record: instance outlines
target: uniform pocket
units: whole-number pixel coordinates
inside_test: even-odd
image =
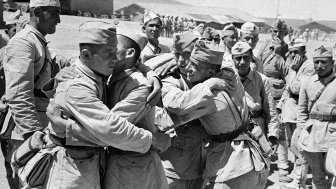
[[[172,138],[171,142],[171,146],[177,148],[185,150],[192,151],[195,147],[195,145],[196,141],[191,137],[180,135],[177,136],[173,138]]]

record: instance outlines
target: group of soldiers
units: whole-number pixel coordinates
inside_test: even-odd
[[[159,38],[165,29],[162,17],[150,11],[145,12],[141,33],[108,21],[86,21],[79,26],[79,57],[74,60],[50,53],[45,36],[54,34],[60,19],[60,0],[30,0],[30,18],[27,24],[18,23],[19,14],[13,17],[14,22],[8,22],[8,35],[12,26],[16,28],[7,45],[1,48],[1,58],[6,80],[3,101],[9,108],[1,133],[1,148],[4,155],[8,182],[11,189],[22,188],[51,188],[176,189],[265,189],[270,169],[270,156],[278,156],[279,181],[283,183],[285,188],[306,188],[307,174],[310,166],[313,177],[313,189],[323,189],[336,188],[334,177],[336,172],[335,158],[336,84],[332,48],[321,46],[314,51],[312,61],[306,55],[306,43],[301,39],[292,39],[289,44],[283,42],[287,29],[283,21],[277,20],[272,24],[270,37],[260,49],[255,49],[259,39],[259,28],[254,23],[246,22],[239,29],[230,23],[220,32],[203,24],[183,32],[174,31],[172,48],[159,43]],[[295,154],[295,167],[289,171],[288,148]]]
[[[196,21],[193,21],[195,20],[191,18],[187,18],[180,16],[167,15],[161,14],[160,16],[162,23],[163,30],[162,31],[161,36],[163,37],[170,38],[172,37],[174,33],[181,33],[187,31],[192,31],[196,26]]]

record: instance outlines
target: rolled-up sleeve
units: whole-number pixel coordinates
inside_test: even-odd
[[[137,127],[118,115],[107,107],[97,96],[91,86],[75,81],[67,87],[62,86],[58,90],[55,96],[55,102],[64,110],[65,114],[68,113],[70,118],[72,117],[80,124],[71,124],[67,127],[66,138],[67,145],[84,146],[91,144],[99,146],[112,146],[123,150],[143,153],[149,150],[152,142],[152,135],[149,131]]]
[[[6,83],[6,98],[12,114],[15,123],[19,126],[22,133],[23,134],[42,129],[43,127],[39,116],[37,112],[35,100],[33,92],[34,86],[34,56],[35,58],[34,50],[34,46],[26,40],[22,38],[16,38],[11,41],[7,46],[4,60]]]

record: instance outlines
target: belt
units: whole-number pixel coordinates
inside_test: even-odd
[[[186,126],[197,126],[201,125],[201,123],[199,119],[195,119],[183,125]]]
[[[210,136],[213,141],[216,142],[223,143],[234,140],[236,138],[245,131],[247,130],[250,124],[250,122],[249,121],[245,121],[240,127],[233,131],[225,133],[222,133],[218,135],[212,135]]]
[[[131,151],[126,151],[116,148],[109,146],[107,149],[108,153],[110,153],[120,155],[145,155],[150,153],[151,151],[151,149],[144,153],[142,153]]]
[[[65,148],[67,148],[79,150],[92,150],[101,149],[104,147],[97,147],[81,146],[76,146],[66,145],[66,140],[67,139],[63,138],[50,134],[50,137],[49,137],[52,142],[59,146],[61,146]]]
[[[321,121],[329,121],[333,122],[336,121],[336,115],[319,114],[318,114],[309,114],[309,119],[315,119]]]
[[[250,117],[253,118],[263,117],[264,115],[263,109],[259,109],[261,110],[255,111],[250,112]]]

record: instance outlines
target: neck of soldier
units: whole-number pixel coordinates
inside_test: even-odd
[[[132,68],[135,64],[137,62],[132,59],[125,59],[125,60],[119,63],[118,64],[114,69],[113,74],[115,76],[119,75],[126,70]]]
[[[251,69],[250,67],[247,72],[242,73],[240,72],[238,73],[241,78],[242,81],[244,81],[249,73],[250,73]]]
[[[159,44],[159,40],[155,38],[149,39],[151,38],[148,38],[148,42],[154,46],[157,47]]]
[[[44,36],[47,36],[45,35],[47,34],[42,31],[41,30],[38,23],[35,18],[30,17],[29,25],[31,26],[37,30]]]

